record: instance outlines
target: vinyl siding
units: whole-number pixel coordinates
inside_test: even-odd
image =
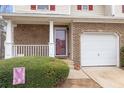
[[[93,11],[86,11],[82,9],[83,10],[77,10],[77,6],[76,5],[72,5],[71,8],[71,15],[76,16],[104,16],[105,11],[104,7],[105,8],[102,4],[101,6],[99,5],[94,5],[93,7]]]
[[[120,17],[124,17],[124,13],[122,13],[122,5],[116,5],[115,8],[115,16]]]
[[[30,5],[15,5],[14,8],[14,12],[17,13],[34,13],[47,14],[63,14],[67,15],[70,14],[70,6],[68,5],[57,5],[55,9],[55,11],[45,10],[31,10],[31,9]]]

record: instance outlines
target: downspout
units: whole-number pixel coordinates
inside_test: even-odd
[[[113,5],[111,5],[111,9],[112,13],[111,11],[112,14],[110,15],[115,16],[115,6]]]

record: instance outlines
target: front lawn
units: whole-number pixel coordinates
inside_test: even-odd
[[[55,87],[62,83],[66,80],[69,73],[69,69],[68,65],[63,62],[62,60],[48,57],[19,57],[17,58],[13,58],[5,60],[1,60],[0,63],[0,87],[5,87],[9,88],[14,87],[21,87],[25,88],[27,87],[31,88],[42,87]],[[25,84],[17,85],[12,85],[13,77],[13,68],[16,67],[25,67],[26,75],[26,82]]]

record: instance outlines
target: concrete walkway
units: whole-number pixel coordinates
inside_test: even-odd
[[[58,87],[65,88],[97,88],[102,87],[100,85],[95,82],[95,81],[90,78],[81,70],[75,70],[73,66],[73,62],[70,60],[64,60],[69,66],[70,70],[69,75],[67,79],[64,83],[64,84]]]
[[[103,87],[108,88],[124,88],[124,70],[120,69],[116,67],[83,67],[82,70],[90,77]]]
[[[70,70],[69,74],[68,79],[89,79],[89,78],[86,74],[81,71],[83,70],[75,70],[73,66],[73,62],[70,60],[64,60],[68,65],[70,69]]]

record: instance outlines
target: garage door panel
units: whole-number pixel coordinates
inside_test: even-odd
[[[95,66],[110,65],[116,65],[117,63],[117,37],[115,35],[105,34],[106,35],[102,34],[84,34],[86,35],[82,35],[81,40],[81,60],[82,66]]]

